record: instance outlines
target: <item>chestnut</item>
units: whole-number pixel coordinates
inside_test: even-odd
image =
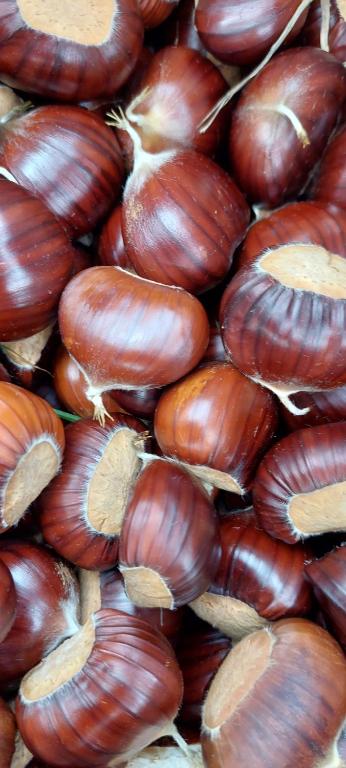
[[[15,749],[16,724],[14,716],[9,707],[4,700],[0,698],[0,746],[1,768],[13,768],[12,759]]]
[[[63,426],[53,409],[45,400],[12,384],[0,381],[0,455],[1,459],[0,474],[0,496],[1,500],[0,521],[0,533],[18,523],[25,512],[59,470],[65,442]]]
[[[112,213],[102,227],[99,239],[98,248],[98,257],[101,264],[105,266],[118,266],[130,271],[134,271],[127,253],[126,252],[121,228],[122,214],[122,205],[120,204],[114,208]]]
[[[92,403],[87,397],[86,393],[88,385],[86,380],[74,359],[70,356],[65,348],[61,346],[56,355],[53,366],[54,385],[58,398],[66,409],[82,417],[92,417],[94,412],[94,407]],[[111,393],[106,392],[103,396],[103,400],[106,411],[111,414],[122,411],[120,404],[113,398]]]
[[[85,270],[72,279],[63,294],[59,309],[59,323],[63,341],[69,353],[74,357],[88,384],[87,397],[95,406],[95,415],[104,418],[103,392],[117,389],[157,388],[175,381],[197,365],[208,345],[209,327],[206,313],[199,301],[183,290],[146,280],[116,267],[101,266]]]
[[[126,510],[120,538],[119,555],[119,567],[124,579],[125,587],[129,599],[138,606],[174,609],[193,600],[207,589],[217,569],[220,554],[218,528],[215,510],[201,484],[183,469],[168,461],[154,459],[145,466],[138,478]]]
[[[324,154],[320,165],[314,178],[310,195],[316,201],[340,207],[345,213],[346,205],[346,194],[345,190],[346,182],[346,127],[344,124],[331,139]]]
[[[157,406],[154,419],[155,436],[162,453],[180,463],[205,482],[242,495],[248,489],[258,462],[272,439],[277,423],[277,412],[273,397],[262,388],[248,379],[229,363],[216,362],[201,367],[168,389],[161,397]]]
[[[307,614],[311,606],[311,588],[305,579],[304,562],[304,550],[299,546],[292,547],[280,541],[274,540],[264,531],[259,530],[252,522],[243,521],[240,514],[238,520],[231,517],[220,520],[221,558],[217,572],[207,592],[196,599],[190,605],[198,616],[231,637],[237,639],[271,622],[287,617]]]
[[[269,534],[286,542],[291,543],[316,535],[329,532],[346,530],[346,511],[344,501],[346,482],[346,458],[344,449],[346,436],[346,421],[337,423],[321,425],[296,431],[278,442],[270,449],[260,464],[254,481],[253,492],[254,507],[260,523]]]
[[[292,431],[306,427],[346,420],[346,385],[329,390],[312,392],[299,392],[291,397],[292,404],[301,412],[301,415],[297,414],[293,414],[285,407],[281,407],[281,415],[287,427]]]
[[[24,387],[31,389],[34,383],[35,373],[43,368],[43,362],[42,358],[45,357],[52,342],[55,323],[53,322],[45,328],[37,333],[24,339],[3,342],[0,346],[1,350],[4,355],[9,368],[15,377],[16,381]]]
[[[346,652],[346,544],[343,546],[339,547],[318,560],[314,560],[306,566],[306,573],[314,588],[315,594],[319,603],[328,619],[329,627]]]
[[[141,17],[142,17],[145,28],[149,29],[160,25],[172,12],[175,6],[178,4],[179,0],[138,0],[138,5]]]
[[[319,49],[306,47],[289,49],[275,56],[253,80],[244,88],[233,112],[229,141],[230,161],[238,184],[251,200],[274,207],[300,193],[320,156],[336,123],[339,111],[345,99],[346,75],[344,68],[332,55]]]
[[[346,59],[346,9],[343,0],[327,0],[329,6],[329,29],[325,29],[326,37],[324,41],[322,36],[322,42],[326,45],[325,49],[330,51],[340,62],[344,63]],[[323,23],[323,3],[312,3],[308,16],[301,35],[303,44],[321,47],[321,28]],[[326,4],[326,0],[322,1]]]
[[[121,574],[117,568],[113,568],[100,573],[87,570],[80,570],[79,577],[81,592],[81,610],[82,624],[86,621],[90,614],[101,609],[114,609],[145,620],[165,635],[172,645],[176,644],[185,614],[185,609],[181,608],[174,611],[161,608],[145,608],[135,605],[127,596]]]
[[[6,14],[2,14],[0,22],[0,72],[2,81],[26,92],[34,92],[46,97],[69,102],[112,97],[128,78],[134,68],[142,46],[143,24],[135,0],[108,0],[102,3],[96,3],[91,0],[77,0],[62,7],[51,0],[45,4],[43,13],[40,0],[7,0]]]
[[[0,560],[0,643],[4,640],[12,626],[15,619],[17,603],[14,583],[10,571],[2,560]]]
[[[173,733],[173,722],[182,699],[182,677],[173,652],[164,636],[142,619],[109,609],[94,612],[78,633],[57,648],[22,680],[16,704],[16,715],[20,731],[25,743],[35,756],[46,762],[53,758],[59,765],[109,766],[122,764],[161,735]]]
[[[29,542],[1,539],[0,544],[0,560],[10,569],[16,592],[16,615],[12,627],[0,645],[0,688],[11,687],[30,669],[41,660],[42,656],[49,652],[64,639],[74,633],[78,627],[79,603],[79,594],[77,582],[72,572],[64,562],[42,546]]]
[[[316,768],[322,764],[332,750],[345,716],[346,706],[346,660],[338,644],[325,630],[303,619],[285,619],[269,629],[265,628],[246,637],[231,650],[212,681],[203,709],[202,744],[204,761],[207,768],[275,768],[298,765],[307,768]]]
[[[66,447],[61,471],[40,499],[40,524],[44,540],[61,555],[74,564],[84,568],[106,571],[117,563],[119,535],[128,497],[141,465],[137,452],[145,451],[145,426],[131,416],[115,413],[104,427],[90,419],[82,420],[68,426],[65,431]]]
[[[320,246],[303,243],[280,246],[266,250],[254,263],[241,269],[231,281],[222,298],[220,314],[224,345],[233,362],[243,373],[272,390],[293,413],[301,413],[290,401],[289,395],[301,390],[331,389],[346,383],[346,365],[345,361],[346,339],[345,331],[346,315],[346,260]]]

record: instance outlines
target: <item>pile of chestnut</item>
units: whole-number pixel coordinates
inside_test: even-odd
[[[346,768],[346,0],[0,0],[0,768]]]

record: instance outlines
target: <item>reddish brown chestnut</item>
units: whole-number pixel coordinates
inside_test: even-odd
[[[272,60],[252,82],[245,87],[233,113],[229,145],[230,158],[236,178],[241,188],[251,200],[275,207],[288,198],[298,194],[307,182],[309,174],[320,157],[336,121],[345,97],[346,75],[344,68],[332,55],[315,48],[294,48],[275,56]]]
[[[93,403],[88,399],[86,394],[88,386],[85,378],[76,363],[63,346],[61,346],[55,358],[53,367],[54,385],[57,395],[62,404],[70,411],[82,417],[93,417],[94,409]],[[103,400],[106,411],[111,414],[121,411],[122,409],[118,402],[114,400],[110,393],[104,393]]]
[[[163,635],[144,621],[117,611],[102,610],[93,614],[80,631],[64,643],[23,679],[16,704],[16,714],[20,731],[29,749],[42,760],[47,761],[54,755],[55,762],[61,766],[115,766],[121,764],[160,736],[173,732],[173,722],[182,699],[182,683],[181,674],[170,645]]]
[[[253,488],[254,507],[260,523],[269,534],[290,543],[327,532],[346,530],[346,511],[344,501],[346,482],[346,457],[345,452],[346,422],[341,422],[299,430],[282,439],[268,452],[258,468]]]
[[[154,426],[156,439],[163,453],[183,465],[204,481],[217,487],[243,494],[248,487],[260,458],[273,437],[277,423],[277,413],[273,398],[262,388],[250,381],[229,363],[212,363],[197,370],[173,386],[161,396],[155,413]]]
[[[306,427],[346,420],[346,385],[328,391],[306,392],[301,392],[292,396],[292,401],[295,407],[301,411],[304,415],[295,415],[285,408],[281,408],[281,414],[286,424],[292,431]]]
[[[306,572],[309,579],[313,585],[317,599],[328,619],[331,630],[346,652],[346,545],[337,548],[320,559],[313,561],[306,566]]]
[[[207,592],[195,600],[190,604],[198,616],[228,635],[236,639],[261,628],[268,623],[287,617],[307,614],[311,606],[311,590],[305,578],[304,563],[304,551],[300,546],[293,547],[272,539],[266,532],[258,530],[254,524],[238,522],[231,518],[220,521],[220,531],[222,555],[217,572]]]
[[[41,107],[10,120],[0,127],[0,162],[14,177],[19,184],[41,200],[62,222],[72,236],[76,238],[93,230],[99,221],[105,217],[119,194],[123,171],[123,164],[117,139],[101,118],[92,112],[79,107],[54,105]]]
[[[331,389],[346,382],[346,334],[346,260],[320,246],[304,244],[280,246],[266,251],[252,264],[240,270],[228,286],[222,299],[220,316],[225,347],[235,365],[244,373],[275,392],[286,406],[294,413],[301,413],[289,400],[289,395],[301,390]]]
[[[96,3],[91,0],[76,0],[62,8],[53,0],[46,1],[43,13],[40,0],[7,0],[6,12],[0,16],[0,66],[1,80],[24,91],[38,93],[44,96],[69,102],[112,97],[128,78],[134,68],[141,49],[143,32],[143,24],[135,0],[103,0]]]
[[[134,271],[129,258],[126,252],[121,228],[122,212],[122,206],[118,205],[115,209],[102,228],[99,240],[98,249],[98,257],[101,264],[105,266],[118,266],[130,271]]]
[[[14,583],[10,572],[5,563],[0,560],[0,643],[4,640],[12,626],[15,618],[16,610],[16,595]]]
[[[59,297],[70,276],[72,269],[73,250],[63,228],[42,202],[14,183],[4,179],[0,179],[0,239],[1,261],[0,292],[0,341],[4,342],[28,337],[45,328],[55,318]]]
[[[323,12],[323,2],[312,3],[302,34],[302,39],[305,44],[320,47],[322,43],[325,44],[327,49],[340,61],[344,63],[346,59],[346,11],[345,0],[328,0],[330,16],[329,21],[329,29],[326,30],[326,40],[321,39],[321,31]],[[322,1],[326,4],[325,0]]]
[[[137,452],[145,450],[145,425],[130,416],[114,413],[111,420],[104,427],[91,420],[82,420],[68,426],[65,431],[66,445],[61,472],[50,485],[40,501],[40,523],[43,537],[59,554],[80,567],[98,570],[107,570],[117,563],[119,535],[128,497],[141,465]]]
[[[161,24],[172,12],[179,0],[138,0],[138,6],[145,28],[152,28]]]
[[[16,726],[14,717],[8,705],[0,698],[0,746],[1,768],[14,768],[12,761],[12,757],[14,753],[15,747]]]
[[[331,140],[322,159],[321,165],[319,166],[316,177],[313,184],[311,196],[318,201],[338,206],[345,211],[346,205],[346,125],[344,125]]]
[[[289,619],[278,622],[273,628],[261,630],[245,638],[229,653],[212,682],[204,707],[203,716],[202,743],[205,765],[209,768],[279,768],[297,765],[307,768],[316,768],[322,764],[332,750],[345,716],[346,706],[346,662],[340,647],[326,631],[303,619]]]
[[[12,627],[0,646],[0,684],[2,688],[15,684],[25,673],[41,660],[42,656],[49,652],[78,629],[79,597],[77,582],[71,570],[60,560],[43,547],[29,542],[1,539],[0,544],[0,559],[10,570],[15,586],[17,602],[16,616]]]
[[[35,395],[7,382],[0,382],[0,455],[1,459],[0,484],[1,511],[0,516],[0,533],[17,523],[32,503],[60,469],[65,440],[62,423],[48,403]]]
[[[146,280],[116,267],[94,267],[79,274],[70,282],[60,302],[59,321],[63,341],[70,354],[74,357],[88,384],[87,397],[95,406],[97,414],[105,414],[101,393],[117,388],[124,389],[153,388],[163,386],[176,380],[195,367],[203,355],[208,344],[209,328],[207,317],[202,305],[185,291]]]
[[[128,597],[138,606],[172,609],[188,603],[207,589],[217,569],[220,552],[217,521],[213,506],[199,481],[191,476],[183,469],[167,461],[153,459],[143,470],[139,476],[127,508],[120,538],[119,561]]]

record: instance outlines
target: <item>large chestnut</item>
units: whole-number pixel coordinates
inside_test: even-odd
[[[331,139],[323,156],[322,160],[315,177],[310,195],[314,200],[340,207],[345,213],[346,205],[346,126],[344,125]]]
[[[128,78],[134,68],[142,46],[143,26],[136,0],[106,0],[96,3],[92,0],[75,0],[62,6],[51,0],[42,4],[41,0],[6,0],[6,5],[0,19],[0,68],[1,80],[24,91],[37,93],[46,97],[69,102],[112,97]]]
[[[138,606],[174,609],[188,603],[207,589],[217,569],[220,554],[218,528],[215,510],[201,484],[183,469],[168,461],[154,459],[145,466],[138,478],[126,511],[120,538],[119,561],[128,597]]]
[[[245,377],[229,363],[211,363],[198,369],[170,388],[162,395],[156,409],[154,422],[155,436],[163,454],[181,463],[203,480],[218,487],[241,494],[248,488],[259,460],[273,437],[277,423],[276,407],[272,396],[263,389]]]
[[[25,673],[41,660],[42,656],[49,652],[78,629],[79,601],[79,594],[77,582],[72,572],[64,562],[42,546],[28,542],[2,539],[0,543],[0,559],[10,571],[16,589],[16,615],[12,627],[0,645],[0,684],[2,688],[14,685]]]
[[[209,329],[207,316],[201,304],[186,292],[177,288],[158,284],[129,273],[119,268],[102,266],[85,270],[73,278],[65,290],[60,303],[59,314],[60,331],[66,348],[75,359],[88,384],[87,398],[94,403],[97,415],[104,415],[101,393],[117,388],[124,389],[153,388],[163,386],[176,380],[197,365],[208,345]]]
[[[262,629],[246,637],[231,650],[216,675],[210,687],[203,710],[202,742],[204,762],[207,768],[279,768],[298,765],[307,768],[318,768],[332,751],[345,716],[346,706],[346,661],[338,644],[325,630],[303,619],[286,619],[269,629]]]
[[[282,439],[271,448],[260,464],[254,481],[253,492],[254,507],[263,528],[271,535],[289,543],[295,542],[311,536],[329,532],[346,530],[346,512],[344,500],[346,484],[346,457],[345,452],[346,422],[338,422],[299,430]]]
[[[137,453],[145,450],[145,425],[130,416],[115,413],[104,427],[90,419],[71,424],[65,429],[66,445],[61,472],[53,481],[40,500],[40,525],[44,539],[61,555],[76,565],[87,569],[106,570],[116,565],[118,553],[118,543],[121,526],[131,488],[139,471],[141,463]]]
[[[22,681],[16,705],[16,714],[19,728],[25,742],[34,755],[47,762],[54,756],[54,763],[61,766],[115,766],[121,764],[160,736],[172,733],[173,725],[182,697],[182,677],[171,647],[163,635],[145,621],[118,611],[108,609],[94,613],[80,631],[54,651],[38,666],[26,675]]]
[[[65,440],[63,426],[53,409],[45,400],[12,384],[0,381],[0,497],[1,501],[0,520],[0,533],[17,523],[32,503],[60,469]]]
[[[346,75],[344,68],[332,55],[316,48],[291,48],[274,57],[253,81],[245,87],[233,112],[229,143],[230,158],[235,175],[240,187],[252,201],[264,203],[273,208],[300,192],[308,180],[308,176],[319,159],[337,119],[345,97]]]
[[[306,566],[306,573],[313,586],[318,601],[327,617],[331,630],[346,652],[346,544],[327,554],[318,560],[314,560]]]
[[[311,589],[305,578],[303,549],[299,546],[293,547],[273,539],[266,533],[251,523],[235,521],[232,517],[220,521],[220,533],[222,554],[217,572],[207,592],[192,602],[191,606],[198,616],[233,638],[237,639],[267,624],[282,618],[307,614],[311,606]]]
[[[3,561],[0,559],[0,643],[2,642],[8,633],[12,626],[16,615],[16,593],[14,583],[10,571]]]
[[[4,700],[0,699],[0,748],[1,768],[13,768],[12,759],[14,753],[15,747],[16,725],[14,716],[9,707]]]
[[[225,347],[235,365],[245,374],[274,391],[292,412],[300,412],[289,400],[289,395],[300,390],[330,389],[346,383],[346,259],[319,246],[302,243],[279,246],[265,251],[256,261],[238,272],[227,288],[222,299],[220,316]]]

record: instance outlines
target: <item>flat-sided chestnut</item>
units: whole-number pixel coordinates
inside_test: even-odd
[[[143,23],[135,0],[103,0],[96,3],[92,0],[77,0],[62,7],[53,0],[46,1],[43,8],[40,0],[8,0],[0,21],[0,66],[1,80],[26,92],[32,92],[55,99],[69,102],[112,97],[128,78],[134,68],[141,49],[143,33]]]
[[[15,618],[16,610],[16,595],[14,583],[10,571],[2,560],[0,560],[0,643],[2,642],[8,633],[12,626]]]
[[[122,576],[116,567],[100,573],[87,570],[80,570],[79,577],[81,592],[81,606],[82,624],[86,621],[90,614],[101,609],[114,609],[145,620],[152,626],[162,632],[173,645],[176,643],[185,613],[183,608],[172,611],[162,608],[146,608],[135,605],[128,597],[126,593]]]
[[[138,478],[126,511],[120,538],[119,561],[128,597],[138,606],[174,609],[188,603],[207,589],[217,569],[220,554],[218,528],[215,511],[211,502],[200,483],[183,469],[168,461],[154,459],[144,468]]]
[[[85,270],[71,280],[60,301],[59,316],[60,329],[65,347],[76,361],[88,384],[87,398],[94,403],[97,414],[105,414],[101,393],[115,389],[131,389],[160,387],[175,381],[197,365],[207,347],[209,335],[209,327],[206,313],[199,301],[181,289],[157,284],[129,273],[119,268],[102,266]]]
[[[346,259],[319,246],[301,243],[279,246],[265,251],[254,263],[242,268],[230,283],[223,296],[220,313],[224,345],[235,365],[245,374],[275,392],[288,408],[297,413],[288,396],[300,390],[330,389],[346,383]]]
[[[14,716],[9,707],[4,700],[0,699],[0,746],[1,768],[12,768],[12,757],[14,753],[15,747],[16,725]]]
[[[0,497],[1,501],[0,520],[0,533],[17,523],[31,504],[56,474],[60,468],[65,441],[62,423],[48,403],[35,395],[7,382],[0,382]]]
[[[313,183],[310,195],[314,200],[340,207],[344,212],[346,208],[346,128],[345,124],[330,141],[324,154]]]
[[[286,619],[269,629],[262,629],[246,637],[230,651],[211,684],[203,710],[202,745],[206,768],[278,768],[298,765],[308,768],[316,768],[323,764],[333,765],[326,760],[330,755],[343,722],[346,709],[346,661],[338,644],[326,631],[303,619]]]
[[[60,474],[54,479],[40,500],[40,524],[44,540],[69,561],[84,568],[106,571],[117,563],[119,534],[129,495],[141,465],[138,452],[145,450],[145,426],[131,416],[115,413],[104,427],[90,419],[71,424],[65,429],[66,443],[64,458]]]
[[[6,122],[3,117],[0,133],[0,162],[13,176],[19,184],[41,200],[62,222],[71,235],[76,238],[91,231],[106,215],[119,194],[123,171],[123,164],[117,140],[110,128],[104,124],[103,120],[92,112],[75,106],[49,105],[25,113]]]
[[[65,563],[43,547],[29,542],[1,539],[0,544],[0,559],[10,571],[16,589],[16,615],[12,627],[0,645],[0,684],[1,688],[13,685],[30,669],[41,660],[42,656],[49,652],[78,629],[79,597],[77,581],[72,572]]]
[[[318,560],[314,560],[306,566],[306,572],[309,579],[313,585],[317,599],[328,619],[331,630],[346,652],[346,544],[327,554]]]
[[[282,439],[270,449],[260,464],[254,481],[253,492],[254,507],[263,528],[271,535],[289,543],[295,542],[311,536],[329,532],[346,530],[346,512],[344,500],[346,484],[346,457],[345,453],[346,421],[299,430]]]
[[[0,342],[26,338],[45,328],[55,318],[58,302],[62,291],[69,279],[72,270],[73,250],[65,231],[45,205],[31,194],[16,184],[6,179],[0,179],[0,239],[1,261],[0,292]]]
[[[222,554],[217,572],[207,592],[194,600],[191,606],[197,615],[231,637],[236,639],[263,627],[268,623],[287,617],[307,614],[311,606],[311,589],[305,578],[304,563],[304,551],[300,546],[293,547],[273,539],[266,533],[256,528],[254,524],[234,520],[231,516],[220,521],[220,533]]]
[[[163,454],[187,466],[189,470],[206,482],[242,495],[248,487],[260,458],[273,437],[277,423],[276,407],[272,396],[263,389],[245,377],[229,363],[212,363],[198,369],[166,391],[160,398],[155,414],[154,422],[155,436]]]
[[[230,161],[240,187],[252,201],[264,203],[273,208],[300,192],[308,180],[309,175],[320,156],[336,123],[339,111],[345,98],[346,74],[342,65],[330,54],[316,48],[291,48],[274,57],[253,81],[244,88],[233,113],[229,142]]]
[[[102,610],[93,614],[79,632],[54,651],[22,680],[16,705],[16,714],[19,728],[25,742],[31,751],[43,761],[48,761],[54,755],[55,762],[61,766],[115,766],[123,763],[157,738],[173,731],[173,722],[182,699],[182,677],[171,647],[161,633],[142,620],[114,610]]]

